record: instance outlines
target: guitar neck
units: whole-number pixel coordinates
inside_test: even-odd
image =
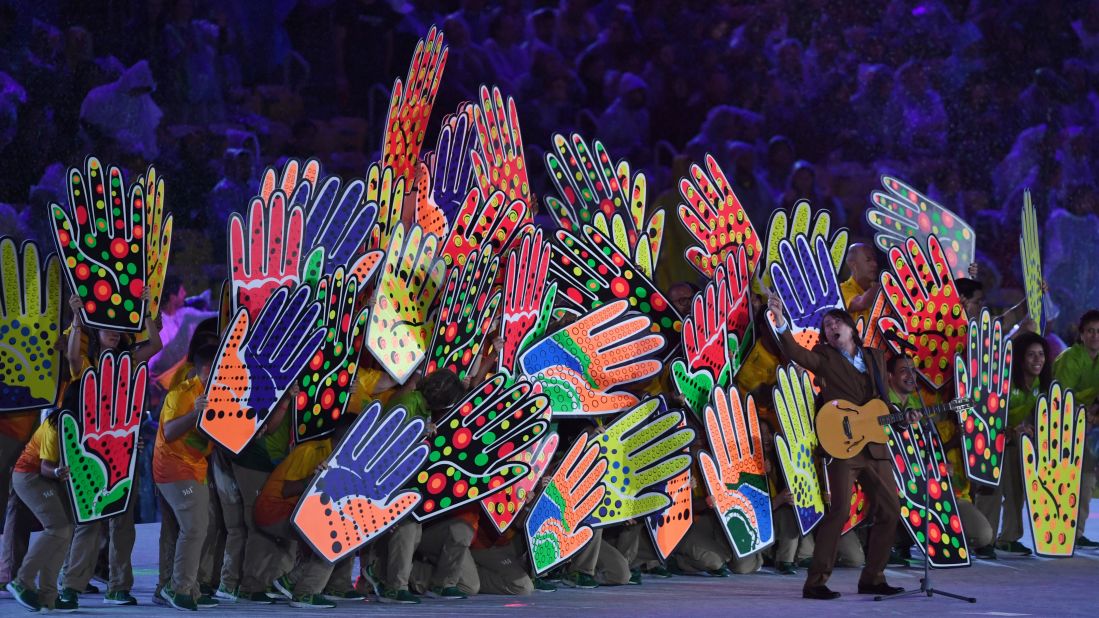
[[[946,414],[952,411],[954,407],[952,402],[922,408],[921,410],[924,415],[937,418]],[[890,425],[905,420],[907,415],[907,410],[903,409],[895,413],[878,417],[877,421],[881,425]]]

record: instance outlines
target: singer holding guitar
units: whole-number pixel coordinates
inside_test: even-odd
[[[782,352],[790,359],[816,375],[822,400],[842,399],[861,405],[875,398],[887,400],[884,383],[885,359],[882,351],[863,347],[851,317],[843,310],[829,310],[823,318],[820,341],[810,350],[798,344],[791,333],[779,298],[773,295],[769,300],[769,308]],[[832,496],[849,496],[855,480],[859,480],[871,504],[873,524],[870,530],[866,562],[858,584],[858,594],[887,595],[903,592],[903,588],[891,586],[886,582],[884,573],[900,515],[898,496],[888,449],[885,444],[868,444],[865,449],[850,459],[835,459],[826,467]],[[839,538],[849,513],[844,500],[833,500],[824,517],[817,527],[813,558],[803,590],[803,598],[826,600],[837,599],[841,594],[826,587],[836,559]],[[912,424],[918,421],[920,412],[912,412],[906,420]]]

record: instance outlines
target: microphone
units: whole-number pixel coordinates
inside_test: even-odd
[[[918,348],[906,340],[897,335],[895,331],[887,330],[881,330],[883,338],[897,345],[900,349],[909,351],[910,352],[916,352]]]

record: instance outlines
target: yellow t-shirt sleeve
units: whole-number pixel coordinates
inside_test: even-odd
[[[306,442],[295,448],[287,458],[286,463],[285,481],[298,481],[311,477],[316,468],[328,457],[332,450],[331,441],[325,439]]]
[[[40,441],[39,459],[56,463],[60,461],[59,448],[59,439],[58,430],[48,422],[44,422],[38,431],[41,432]]]

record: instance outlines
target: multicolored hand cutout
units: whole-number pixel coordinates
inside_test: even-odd
[[[917,372],[935,390],[941,389],[953,376],[953,363],[955,356],[965,350],[967,318],[938,239],[932,235],[927,238],[927,255],[916,238],[909,238],[906,243],[906,255],[897,246],[889,249],[889,260],[892,270],[881,273],[882,287],[897,318],[885,316],[879,320],[879,326],[884,333],[893,332],[916,348],[911,354]],[[901,353],[895,343],[889,342],[895,353]]]
[[[1037,217],[1029,189],[1024,191],[1024,203],[1022,211],[1022,229],[1020,237],[1020,254],[1022,262],[1022,271],[1026,296],[1028,315],[1038,328],[1038,334],[1042,333],[1045,326],[1045,316],[1043,310],[1043,303],[1045,294],[1043,273],[1041,262],[1041,247],[1038,235]]]
[[[321,173],[319,160],[315,158],[310,158],[302,162],[294,158],[290,158],[285,161],[280,179],[278,168],[269,165],[265,170],[260,185],[259,199],[264,202],[270,202],[273,194],[278,191],[288,198],[292,206],[305,206],[308,202],[312,190],[318,187]]]
[[[69,168],[69,209],[51,203],[51,211],[56,247],[64,262],[66,276],[72,288],[82,301],[83,322],[88,326],[128,332],[142,331],[146,309],[143,294],[148,279],[145,189],[140,183],[130,186],[128,194],[120,168],[112,166],[105,170],[96,156],[89,156],[85,162],[85,171]]]
[[[794,243],[799,235],[804,236],[808,239],[810,246],[815,246],[817,237],[827,240],[834,272],[839,273],[842,268],[847,251],[849,234],[846,228],[831,230],[831,214],[826,210],[817,211],[815,217],[809,202],[805,200],[799,200],[792,208],[789,216],[784,209],[776,209],[771,216],[768,229],[764,268],[761,272],[763,286],[769,289],[772,285],[771,272],[772,265],[785,263],[780,248],[783,241]]]
[[[447,267],[464,265],[470,254],[483,248],[490,247],[496,255],[502,254],[511,247],[518,231],[527,217],[528,207],[522,200],[509,200],[502,192],[484,193],[480,188],[473,188],[467,195],[444,243],[441,253]]]
[[[608,465],[602,481],[606,491],[602,501],[591,516],[592,527],[602,527],[640,518],[665,509],[671,505],[671,498],[660,491],[668,480],[686,470],[690,464],[690,455],[684,451],[694,438],[694,430],[685,427],[685,418],[682,411],[668,411],[662,398],[653,398],[642,402],[620,417],[593,438],[600,446],[600,456],[608,461]]]
[[[645,277],[653,278],[663,237],[665,214],[663,209],[653,213],[646,224],[645,217],[647,177],[639,171],[631,175],[630,166],[626,160],[620,160],[615,166],[600,140],[593,141],[594,156],[582,136],[573,133],[571,139],[556,133],[553,137],[554,149],[545,155],[547,168],[562,200],[547,195],[546,203],[561,229],[575,233],[581,232],[584,225],[590,225],[612,240],[617,249],[631,261]]]
[[[413,181],[421,147],[425,138],[426,130],[448,54],[443,33],[432,26],[425,39],[418,40],[405,82],[397,78],[394,83],[386,123],[386,134],[382,152],[382,161],[385,166],[393,168],[395,178],[404,180],[406,186]]]
[[[146,234],[146,266],[148,274],[146,285],[149,290],[149,315],[155,320],[159,315],[159,309],[170,252],[173,224],[173,215],[164,216],[164,202],[165,184],[163,178],[158,176],[154,167],[150,166],[145,175],[139,177],[137,184],[144,187],[144,193],[147,203],[147,213],[145,222]],[[168,292],[175,293],[176,289]]]
[[[955,357],[955,380],[958,396],[971,399],[975,406],[959,411],[959,423],[963,436],[963,452],[967,475],[971,481],[997,487],[1000,482],[1006,438],[1013,347],[1010,339],[1004,341],[1001,318],[991,319],[988,309],[983,308],[979,317],[970,318],[968,333],[968,352],[966,356],[960,354]]]
[[[60,383],[61,357],[54,344],[61,335],[61,270],[59,261],[52,255],[41,261],[38,245],[26,240],[18,250],[12,237],[3,237],[0,241],[0,290],[4,307],[0,313],[0,412],[39,409],[51,406],[56,400]]]
[[[648,278],[600,232],[591,226],[582,226],[582,235],[558,229],[552,242],[550,272],[551,280],[558,282],[558,305],[578,314],[586,313],[605,304],[623,300],[628,301],[630,308],[650,317],[657,330],[671,342],[678,342],[683,319],[655,284]],[[676,347],[670,346],[666,353],[671,355]]]
[[[435,150],[425,155],[425,161],[430,169],[430,195],[434,203],[440,210],[446,222],[456,221],[458,211],[473,184],[473,152],[476,146],[474,114],[474,106],[467,102],[460,105],[455,113],[446,115],[443,119]],[[418,184],[422,192],[424,184]]]
[[[901,180],[888,176],[882,176],[881,181],[884,191],[874,191],[871,195],[872,208],[866,211],[867,222],[876,230],[875,242],[884,252],[907,245],[908,238],[914,238],[924,247],[931,236],[935,236],[942,240],[946,262],[953,277],[966,277],[969,265],[974,262],[976,251],[975,233],[972,227],[950,210],[931,200]]]
[[[705,159],[706,171],[696,163],[690,167],[690,177],[681,179],[679,185],[681,197],[687,202],[679,205],[678,211],[681,222],[698,243],[686,250],[685,257],[704,277],[711,278],[718,265],[723,262],[727,254],[739,247],[745,247],[750,274],[754,274],[762,255],[762,244],[745,210],[734,193],[724,173],[712,155],[707,154]]]
[[[127,509],[131,497],[137,457],[136,441],[144,405],[147,373],[144,362],[132,369],[130,353],[115,354],[109,351],[101,356],[98,369],[87,368],[81,378],[80,411],[63,411],[58,423],[61,450],[61,465],[70,468],[70,474],[64,483],[72,499],[76,523],[82,524],[118,515]]]
[[[476,361],[485,339],[489,335],[497,316],[502,292],[494,288],[500,260],[486,247],[483,253],[474,253],[463,267],[455,267],[450,271],[443,293],[436,322],[435,333],[428,350],[428,359],[425,375],[442,368],[451,370],[464,380]]]
[[[545,474],[558,446],[559,440],[558,434],[552,433],[545,436],[536,447],[522,451],[515,456],[516,460],[530,467],[530,472],[518,482],[481,500],[482,509],[499,533],[504,533],[517,518],[538,483]]]
[[[534,503],[525,526],[525,530],[534,571],[541,574],[570,558],[586,546],[594,536],[589,517],[604,498],[606,489],[602,481],[608,467],[607,459],[600,457],[600,445],[592,440],[588,434],[581,434],[551,477],[545,490]]]
[[[316,553],[332,563],[339,561],[393,526],[410,513],[420,500],[418,492],[402,489],[427,459],[428,448],[421,440],[425,425],[423,418],[408,419],[406,410],[400,406],[383,417],[380,403],[375,402],[362,413],[331,454],[323,469],[309,484],[291,517],[294,525]]]
[[[307,285],[301,285],[291,296],[288,288],[279,288],[270,297],[256,320],[252,320],[245,308],[238,309],[229,328],[223,336],[216,361],[207,388],[208,406],[200,417],[198,427],[212,439],[233,453],[240,453],[272,413],[277,403],[309,363],[324,341],[326,330],[318,324],[322,308],[319,302],[312,300],[312,289]]]
[[[438,256],[438,238],[432,235],[425,235],[419,226],[412,226],[406,238],[403,224],[398,224],[393,234],[377,289],[367,334],[366,346],[385,370],[399,382],[403,384],[423,360],[433,328],[428,319],[429,311],[444,277],[446,267]]]
[[[411,181],[406,182],[404,178],[396,175],[392,167],[387,166],[383,167],[377,163],[369,165],[366,176],[366,190],[365,201],[368,207],[374,205],[378,213],[376,224],[371,228],[369,249],[388,251],[392,246],[392,236],[396,228],[401,222],[402,212],[406,189],[411,189]]]
[[[911,425],[900,431],[886,427],[901,507],[901,518],[913,539],[927,553],[932,567],[943,568],[967,566],[970,562],[969,551],[942,445],[936,432],[926,432],[918,425]]]
[[[528,224],[518,233],[521,240],[508,255],[505,275],[503,305],[503,349],[500,356],[500,371],[515,372],[515,363],[518,355],[542,337],[548,327],[557,287],[555,283],[548,283],[548,272],[550,260],[550,244],[543,242],[542,230]]]
[[[321,305],[322,309],[315,325],[323,328],[324,336],[320,346],[310,358],[304,370],[297,378],[298,393],[294,402],[294,441],[298,443],[324,436],[332,432],[338,420],[345,412],[355,381],[358,360],[367,325],[367,309],[358,310],[357,296],[365,281],[352,274],[346,273],[342,265],[331,274],[323,276],[316,284],[315,300]]]
[[[229,220],[229,259],[234,313],[241,308],[246,309],[250,319],[255,320],[271,295],[279,288],[297,286],[301,281],[300,272],[304,226],[304,213],[301,207],[288,205],[287,194],[275,189],[266,200],[260,197],[253,198],[249,207],[247,229],[243,217],[238,213],[232,213]]]
[[[793,242],[783,240],[779,242],[780,263],[771,264],[771,274],[776,292],[781,299],[788,314],[791,332],[800,345],[810,348],[818,342],[824,316],[828,311],[845,308],[832,260],[831,251],[823,236],[816,236],[812,247],[805,235],[798,235]]]
[[[304,211],[304,229],[302,245],[306,258],[302,270],[302,279],[315,286],[321,276],[333,275],[338,268],[349,269],[366,245],[368,234],[376,222],[379,206],[375,203],[364,203],[366,184],[360,179],[346,184],[337,176],[331,176],[324,181],[310,197]]]
[[[705,414],[706,433],[712,454],[703,451],[698,454],[700,469],[718,518],[724,523],[723,531],[738,556],[744,557],[770,545],[774,540],[773,522],[760,428],[753,398],[749,396],[742,407],[738,390],[734,388],[713,390],[712,405],[706,407]]]
[[[773,390],[774,403],[782,434],[774,436],[775,446],[783,473],[794,500],[794,508],[802,534],[808,534],[824,516],[822,490],[813,455],[819,443],[815,431],[814,416],[815,412],[814,391],[808,374],[804,369],[792,364],[778,370],[777,383]]]
[[[529,465],[514,458],[519,452],[533,447],[545,433],[549,417],[548,402],[531,383],[521,380],[509,385],[506,374],[496,374],[477,387],[437,424],[438,433],[429,439],[428,461],[414,479],[414,486],[424,498],[412,515],[419,521],[426,521],[456,508],[485,498],[523,480],[530,471]]]
[[[684,397],[690,409],[701,417],[715,386],[728,386],[752,347],[754,340],[749,282],[745,250],[741,248],[726,255],[726,261],[717,267],[713,280],[692,299],[692,312],[684,322],[682,339],[686,359],[675,359],[672,364],[672,376],[678,390]]]
[[[686,535],[693,523],[694,518],[693,511],[692,479],[691,468],[688,469],[666,481],[660,490],[672,500],[668,507],[661,511],[646,516],[644,522],[659,560],[666,561]]]
[[[1078,521],[1086,423],[1084,407],[1076,405],[1073,393],[1055,381],[1050,387],[1049,394],[1040,395],[1037,406],[1036,439],[1026,435],[1021,438],[1024,484],[1028,507],[1031,534],[1035,544],[1035,553],[1042,556],[1059,557],[1072,556],[1075,546]]]
[[[491,91],[483,84],[479,92],[480,104],[474,107],[474,117],[479,146],[471,152],[475,179],[482,193],[486,195],[499,191],[505,195],[508,202],[520,201],[529,209],[531,202],[531,193],[520,128],[514,99],[509,95],[506,108],[500,89],[494,86]]]
[[[639,398],[626,390],[613,390],[627,384],[652,378],[660,372],[661,364],[655,357],[665,344],[662,336],[651,333],[651,321],[645,316],[627,313],[627,302],[619,301],[602,307],[543,339],[521,354],[518,361],[519,373],[539,385],[548,399],[554,416],[589,416],[617,413],[638,404]]]

